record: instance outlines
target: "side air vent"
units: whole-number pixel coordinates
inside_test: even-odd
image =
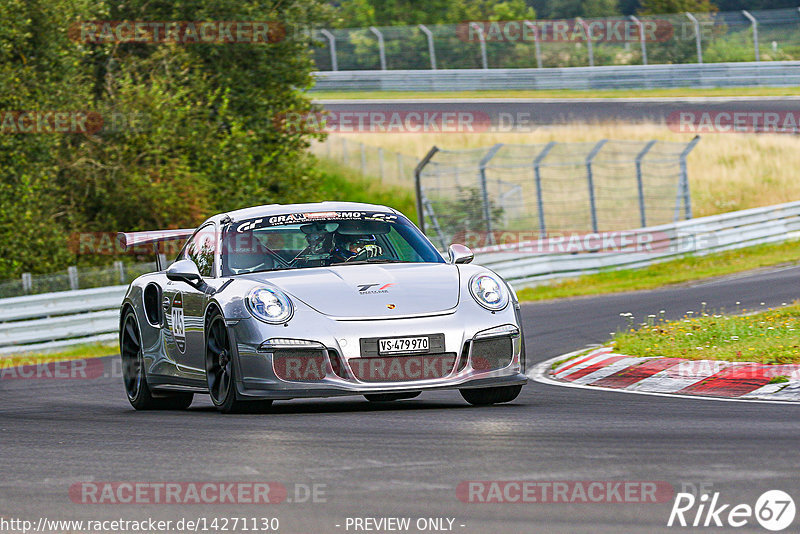
[[[160,327],[163,321],[163,317],[161,305],[161,289],[157,284],[151,283],[146,286],[143,293],[143,302],[145,314],[148,321],[151,325]]]

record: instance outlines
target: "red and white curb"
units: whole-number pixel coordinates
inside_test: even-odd
[[[612,348],[604,347],[593,350],[586,354],[564,361],[575,353],[564,355],[539,364],[528,374],[532,379],[543,382],[576,387],[603,388],[635,393],[687,396],[736,400],[760,400],[786,402],[800,401],[800,364],[775,365],[741,362],[728,362],[708,360],[688,360],[680,358],[646,357],[633,357],[614,353]],[[774,378],[781,376],[788,377],[786,382],[770,383]]]

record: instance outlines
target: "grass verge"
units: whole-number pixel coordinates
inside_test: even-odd
[[[47,352],[34,352],[15,354],[10,354],[6,356],[0,356],[0,364],[4,367],[14,367],[24,365],[29,365],[67,360],[90,359],[119,354],[119,344],[115,341],[104,343],[95,343],[76,345],[59,351]]]
[[[800,363],[800,306],[797,302],[790,306],[749,315],[735,315],[713,314],[703,309],[698,317],[684,316],[681,320],[667,321],[650,315],[646,324],[637,329],[630,328],[614,336],[615,350],[625,355],[672,357],[696,360],[719,360],[741,362],[755,362],[767,364],[781,364]]]
[[[800,261],[799,241],[793,240],[782,243],[762,245],[702,256],[689,256],[639,269],[608,271],[560,281],[552,284],[522,289],[517,292],[521,301],[534,301],[560,298],[652,289],[677,284],[759,268]]]
[[[572,98],[576,99],[591,98],[655,98],[678,97],[728,97],[751,96],[800,96],[800,87],[771,88],[767,87],[742,88],[685,88],[622,90],[527,90],[443,91],[310,91],[310,96],[316,100],[339,99],[343,100],[360,99],[403,99],[407,98],[424,99],[492,98]]]
[[[359,172],[327,159],[319,158],[318,168],[322,175],[322,183],[315,201],[344,201],[361,202],[386,205],[398,210],[411,220],[416,222],[417,218],[416,202],[413,191],[406,188],[384,184],[376,178],[362,176]]]

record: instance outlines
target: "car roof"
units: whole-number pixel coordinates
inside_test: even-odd
[[[291,204],[274,204],[264,205],[246,208],[219,214],[209,219],[209,221],[222,219],[229,216],[233,221],[239,221],[258,217],[269,216],[293,213],[331,211],[371,211],[395,213],[400,213],[392,208],[386,206],[364,203],[336,201],[324,201],[326,202]]]

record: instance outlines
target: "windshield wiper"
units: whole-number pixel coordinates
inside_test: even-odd
[[[398,259],[378,258],[368,258],[368,259],[352,261],[333,264],[334,265],[349,265],[358,264],[381,263],[407,263],[407,261]]]

